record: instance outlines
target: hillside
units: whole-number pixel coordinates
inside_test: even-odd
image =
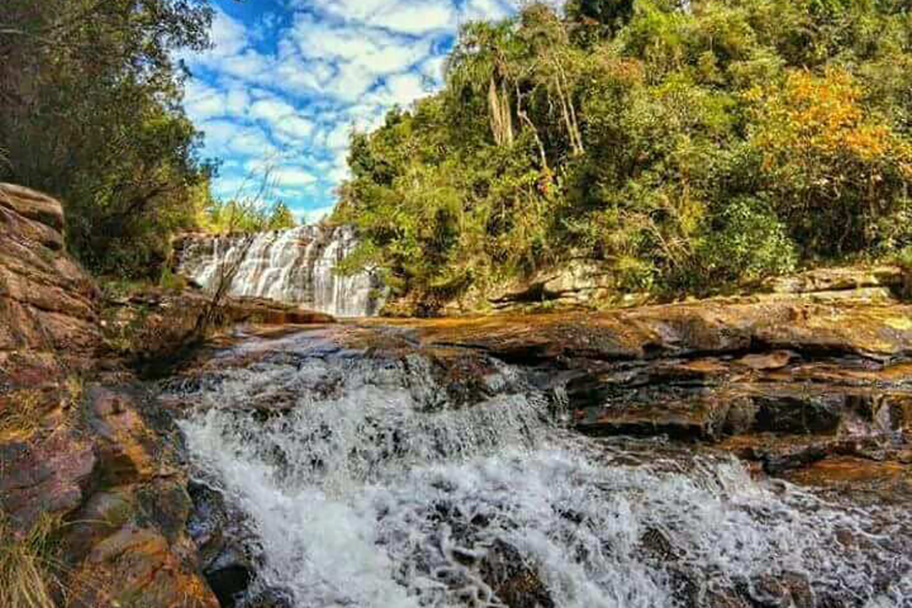
[[[896,256],[911,242],[908,189],[912,175],[912,61],[909,8],[900,1],[786,0],[613,1],[573,0],[562,14],[535,2],[504,22],[466,24],[447,63],[446,88],[406,109],[393,110],[376,132],[354,134],[349,162],[353,177],[343,186],[335,221],[355,223],[365,241],[347,261],[347,270],[379,267],[396,295],[431,311],[462,297],[478,301],[551,270],[582,264],[618,293],[704,294],[799,268]]]

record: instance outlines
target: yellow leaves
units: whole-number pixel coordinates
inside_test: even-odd
[[[638,85],[645,82],[645,68],[643,62],[639,60],[623,57],[619,57],[611,53],[603,53],[598,63],[608,78],[613,81],[630,86]]]
[[[848,162],[871,163],[881,161],[912,161],[908,147],[893,132],[890,127],[877,121],[863,106],[864,91],[847,71],[830,67],[821,77],[806,70],[789,71],[784,82],[778,86],[754,87],[745,94],[744,99],[754,106],[754,117],[758,124],[751,141],[763,152],[765,170],[780,168],[784,164],[802,163],[802,159],[813,159],[816,172]]]

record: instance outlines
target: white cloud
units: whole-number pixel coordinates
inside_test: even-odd
[[[266,98],[257,101],[250,106],[249,113],[251,117],[273,123],[277,123],[281,119],[289,116],[295,114],[295,108],[283,100],[275,98]]]
[[[316,182],[317,178],[308,171],[302,168],[296,167],[281,167],[270,173],[270,177],[279,188],[286,187],[301,187],[308,186]]]
[[[345,160],[352,128],[368,131],[380,125],[392,105],[407,106],[442,84],[445,46],[460,24],[469,19],[506,17],[513,9],[509,0],[282,0],[289,10],[266,13],[246,24],[217,8],[212,29],[213,50],[194,56],[183,56],[195,75],[186,93],[187,114],[206,134],[206,154],[229,160],[223,166],[225,175],[216,182],[216,194],[232,195],[243,178],[239,173],[272,164],[277,193],[287,198],[295,195],[299,205],[307,196],[320,203],[331,199],[332,188],[349,175]],[[307,213],[312,218],[332,210],[325,206]]]
[[[426,2],[412,3],[400,2],[390,10],[379,12],[372,21],[381,26],[393,30],[413,34],[419,34],[437,30],[445,30],[454,23],[456,15],[451,5],[447,2]]]
[[[286,144],[298,143],[302,140],[306,140],[310,138],[314,131],[314,125],[311,121],[299,116],[287,116],[275,124],[276,136]]]
[[[244,49],[248,44],[247,30],[244,25],[227,15],[224,11],[217,9],[214,16],[210,35],[213,47],[208,54],[212,56],[232,56]]]
[[[335,205],[326,206],[310,209],[306,209],[298,213],[297,216],[299,220],[307,224],[314,224],[329,217],[333,212]]]

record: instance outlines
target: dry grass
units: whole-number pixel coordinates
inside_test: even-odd
[[[0,606],[7,608],[55,608],[53,590],[61,588],[54,570],[54,554],[56,550],[54,536],[60,525],[59,519],[44,515],[24,537],[14,534],[4,515],[0,512]]]
[[[39,390],[27,389],[13,392],[5,397],[6,407],[0,410],[0,440],[4,441],[19,440],[26,440],[33,436],[41,427],[41,413],[42,394]]]

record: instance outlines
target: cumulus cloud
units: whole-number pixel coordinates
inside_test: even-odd
[[[407,106],[442,84],[444,59],[460,24],[469,19],[502,19],[512,12],[510,0],[282,0],[282,9],[216,10],[212,31],[213,49],[199,55],[184,58],[194,74],[184,99],[188,115],[206,134],[206,154],[225,159],[215,194],[230,197],[252,167],[270,165],[277,191],[304,217],[314,219],[330,211],[335,187],[349,175],[345,161],[351,129],[375,129],[392,106]]]

